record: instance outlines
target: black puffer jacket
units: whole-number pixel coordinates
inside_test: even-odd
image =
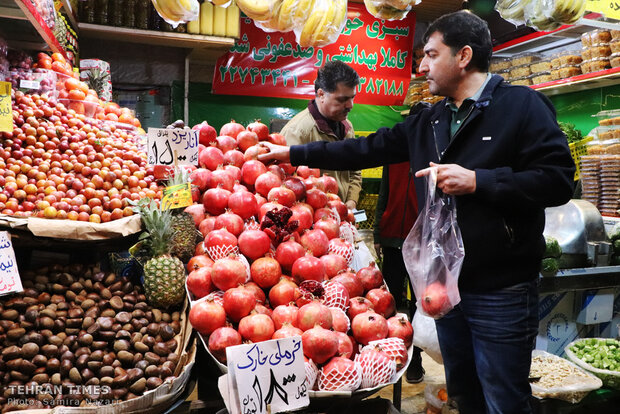
[[[451,114],[444,100],[390,128],[383,128],[365,138],[351,139],[333,143],[316,142],[308,145],[291,147],[291,160],[292,164],[333,169],[356,170],[409,160],[413,171],[426,168],[430,161],[447,164],[453,163],[476,172],[476,190],[474,194],[456,197],[458,221],[464,241],[465,257],[459,280],[461,291],[486,291],[537,278],[544,249],[544,208],[563,204],[569,201],[573,191],[575,167],[564,135],[558,127],[553,106],[545,96],[527,87],[508,85],[500,76],[494,75],[489,81],[480,98],[472,107],[471,114],[456,133],[451,143],[449,137]],[[424,179],[416,179],[415,184],[420,212],[423,207],[425,186]]]

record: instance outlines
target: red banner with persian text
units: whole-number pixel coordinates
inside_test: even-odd
[[[293,32],[282,33],[278,32],[267,33],[255,26],[252,19],[241,17],[241,35],[233,47],[216,62],[213,84],[213,93],[217,94],[309,99],[314,97],[314,82],[317,70],[327,61],[340,60],[354,68],[361,78],[355,103],[378,105],[400,105],[405,98],[411,77],[415,14],[411,12],[404,20],[392,21],[377,19],[370,15],[363,4],[349,3],[346,24],[336,43],[320,48],[298,46]]]

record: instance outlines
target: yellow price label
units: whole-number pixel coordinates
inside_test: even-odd
[[[586,0],[586,10],[588,11],[602,13],[606,18],[620,19],[620,1],[616,0],[615,1],[609,0]]]
[[[163,195],[161,203],[162,210],[166,210],[180,208],[189,206],[193,204],[193,201],[191,191],[191,184],[189,183],[166,187],[163,191]]]
[[[0,82],[0,132],[13,132],[12,102],[11,101],[11,82]]]

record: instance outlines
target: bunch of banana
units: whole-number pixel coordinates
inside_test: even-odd
[[[300,32],[296,34],[299,45],[303,47],[319,47],[327,45],[334,42],[338,37],[346,21],[347,9],[347,4],[346,0],[316,0],[313,7],[302,26]]]
[[[265,22],[258,24],[263,30],[270,31],[270,30],[282,32],[287,32],[293,30],[301,20],[295,16],[297,15],[304,16],[314,4],[314,0],[279,0],[275,7],[271,19]]]
[[[573,24],[583,16],[586,6],[586,0],[555,0],[553,3],[553,8],[551,15],[556,21],[565,24]]]
[[[515,24],[522,24],[525,20],[525,8],[531,1],[540,2],[540,0],[499,0],[495,7],[500,14],[502,18]]]
[[[236,0],[237,5],[241,11],[243,11],[247,16],[256,21],[264,22],[270,20],[273,15],[275,7],[283,0]]]
[[[406,17],[410,9],[410,4],[417,4],[416,0],[410,3],[406,0],[392,0],[384,2],[373,0],[364,0],[364,3],[368,12],[376,18],[388,20],[401,20]]]
[[[197,0],[152,0],[152,2],[159,15],[168,23],[175,26],[181,23],[185,23],[194,20],[199,16],[200,6]]]

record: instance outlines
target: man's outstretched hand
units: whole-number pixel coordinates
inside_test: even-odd
[[[273,144],[265,141],[261,141],[260,145],[268,149],[270,151],[267,153],[258,155],[258,160],[262,162],[266,163],[270,161],[277,161],[285,163],[290,163],[290,148],[287,146]]]

